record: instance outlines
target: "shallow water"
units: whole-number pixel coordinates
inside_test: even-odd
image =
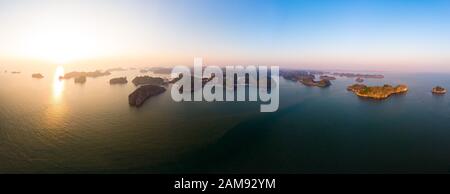
[[[259,103],[248,103],[222,102],[218,103],[196,102],[176,103],[170,97],[170,90],[149,100],[140,109],[129,107],[127,97],[135,88],[130,80],[141,73],[135,71],[115,72],[111,76],[88,79],[85,85],[74,84],[73,80],[55,81],[52,70],[43,74],[47,77],[41,80],[31,79],[31,72],[24,72],[20,74],[0,73],[0,168],[0,172],[148,172],[152,173],[203,172],[280,172],[284,173],[319,172],[447,172],[450,168],[450,96],[433,96],[430,91],[433,86],[440,85],[450,89],[450,74],[387,74],[384,80],[366,80],[366,84],[372,85],[388,83],[394,85],[404,83],[411,89],[407,94],[394,96],[387,100],[381,101],[362,99],[345,90],[354,79],[338,78],[329,89],[311,88],[281,79],[280,109],[273,113],[259,113]],[[129,81],[127,85],[109,85],[110,78],[127,75]]]

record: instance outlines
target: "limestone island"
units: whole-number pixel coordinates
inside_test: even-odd
[[[150,85],[148,84],[155,85],[163,85],[165,82],[165,80],[161,78],[157,77],[143,76],[138,76],[133,79],[132,82],[135,86],[144,85]]]
[[[365,82],[363,81],[365,80],[360,77],[359,77],[354,80],[359,83]]]
[[[433,94],[441,95],[446,93],[447,92],[446,89],[440,86],[437,86],[433,88],[432,91]]]
[[[336,78],[332,76],[323,75],[319,77],[321,78],[319,79],[326,80],[336,80]]]
[[[323,87],[321,88],[327,87],[331,85],[331,81],[329,80],[333,80],[334,77],[326,76],[321,76],[322,79],[319,81],[315,81],[315,75],[313,74],[321,74],[318,72],[311,72],[299,70],[283,70],[281,71],[280,72],[280,76],[281,76],[285,79],[290,81],[299,82],[305,85],[306,86],[310,86]]]
[[[17,71],[13,71],[10,73],[15,74],[20,74],[22,72]]]
[[[172,68],[158,67],[151,67],[153,68],[149,68],[148,71],[150,71],[156,74],[171,74],[172,70]]]
[[[34,73],[36,74],[32,74],[32,78],[41,79],[45,77],[43,75],[39,73]]]
[[[131,106],[139,107],[142,106],[145,101],[151,97],[154,96],[158,95],[166,91],[167,90],[163,87],[154,85],[143,85],[135,90],[135,91],[128,96],[129,104]]]
[[[86,81],[86,76],[78,76],[80,77],[76,77],[74,80],[75,83],[84,84]]]
[[[353,78],[357,77],[361,78],[365,78],[368,79],[366,78],[377,79],[383,79],[384,77],[384,75],[376,74],[367,74],[351,73],[333,73],[333,75],[342,77]]]
[[[379,100],[388,98],[389,97],[394,94],[406,93],[408,90],[408,86],[404,85],[399,85],[395,87],[391,86],[392,85],[376,86],[367,86],[363,84],[355,84],[348,87],[347,90],[352,92],[356,94],[357,96],[366,98],[379,99]]]
[[[78,72],[74,71],[74,72],[67,73],[63,76],[60,77],[60,79],[67,79],[83,77],[90,77],[94,78],[103,76],[107,76],[111,74],[109,71],[102,72],[98,70],[97,71],[91,72]]]
[[[314,79],[308,78],[303,78],[305,79],[301,79],[298,81],[306,86],[313,86],[325,88],[323,87],[329,87],[331,84],[330,80],[324,79],[323,79],[319,81],[315,81]]]
[[[128,82],[126,77],[120,77],[118,78],[114,78],[110,80],[110,83],[111,85],[116,84],[127,84]]]
[[[120,67],[117,68],[111,68],[106,70],[106,72],[115,72],[126,71],[128,70]]]

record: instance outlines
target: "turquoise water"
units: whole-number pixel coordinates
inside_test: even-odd
[[[281,80],[280,110],[273,113],[259,113],[259,103],[222,102],[218,103],[194,102],[177,103],[172,101],[168,92],[151,99],[138,109],[128,106],[127,96],[136,88],[131,84],[110,86],[108,82],[111,78],[127,75],[129,81],[140,73],[136,71],[115,72],[109,77],[89,78],[84,86],[76,84],[71,80],[56,83],[51,72],[43,73],[47,77],[41,80],[31,79],[31,72],[24,72],[20,74],[0,73],[0,162],[0,172],[35,172],[46,173],[91,172],[109,173],[113,172],[150,173],[208,172],[243,173],[247,172],[266,173],[323,173],[346,172],[362,173],[367,172],[381,173],[390,172],[449,172],[450,165],[450,96],[433,96],[430,91],[433,86],[440,85],[450,89],[450,74],[387,74],[384,80],[366,80],[366,84],[371,85],[388,83],[394,85],[404,83],[409,85],[410,90],[407,94],[395,96],[383,101],[366,100],[346,91],[346,87],[354,82],[350,78],[338,78],[330,88],[309,88],[297,83]]]

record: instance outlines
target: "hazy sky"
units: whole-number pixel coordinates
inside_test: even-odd
[[[367,70],[450,71],[450,1],[446,0],[302,0],[291,1],[269,0],[145,0],[102,1],[88,0],[84,1],[46,0],[0,0],[0,66],[31,64],[57,64],[86,66],[87,65],[168,65],[191,64],[194,57],[202,56],[207,64],[227,65],[232,64],[275,65],[314,69],[346,69]]]

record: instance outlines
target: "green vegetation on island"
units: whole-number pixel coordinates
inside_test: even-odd
[[[361,97],[377,99],[385,99],[389,97],[394,94],[406,93],[408,90],[408,86],[404,85],[399,85],[395,87],[391,86],[392,85],[376,86],[367,86],[363,84],[355,84],[348,87],[347,90],[352,92]]]

